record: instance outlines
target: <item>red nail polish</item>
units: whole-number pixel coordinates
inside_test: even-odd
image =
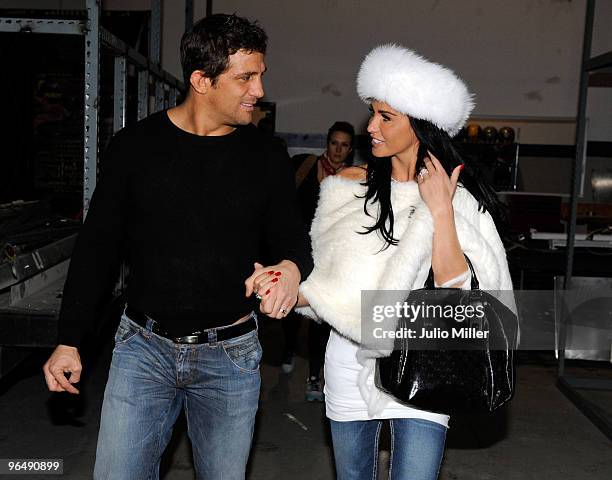
[[[268,271],[267,274],[269,275],[273,275],[274,273],[274,271]]]
[[[268,289],[265,293],[265,295],[268,295],[270,293],[270,289]]]
[[[460,171],[461,171],[465,168],[465,164],[461,164],[460,167]]]
[[[276,272],[273,274],[277,277],[281,276],[283,274],[280,272]]]
[[[278,278],[274,278],[270,281],[273,282],[277,282],[278,280]]]

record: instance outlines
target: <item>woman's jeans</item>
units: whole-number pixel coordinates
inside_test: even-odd
[[[437,480],[442,459],[447,428],[442,425],[424,419],[389,419],[391,432],[391,445],[389,478],[393,480]],[[341,422],[330,420],[336,469],[338,480],[375,480],[377,477],[379,433],[384,420],[351,421]]]
[[[262,353],[256,330],[235,338],[216,342],[216,330],[208,330],[209,343],[188,345],[175,343],[150,332],[150,320],[146,329],[132,322],[124,313],[115,338],[116,342],[104,397],[94,473],[95,480],[146,480],[158,478],[161,456],[170,439],[174,423],[184,407],[193,453],[197,479],[244,479],[252,438],[260,388],[259,365]]]

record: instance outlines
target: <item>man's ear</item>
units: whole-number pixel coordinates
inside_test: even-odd
[[[195,90],[195,92],[200,94],[204,94],[212,87],[212,83],[209,77],[205,76],[204,72],[200,70],[194,70],[190,77],[190,83],[191,87]]]

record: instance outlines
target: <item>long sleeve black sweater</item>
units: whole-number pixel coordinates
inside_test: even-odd
[[[79,347],[86,333],[91,332],[114,286],[122,260],[126,260],[129,266],[127,300],[130,305],[164,324],[171,332],[180,335],[199,329],[227,325],[254,309],[253,298],[245,298],[244,280],[252,273],[254,261],[276,263],[286,258],[296,263],[304,280],[312,269],[309,241],[296,202],[291,164],[285,149],[250,126],[240,127],[228,135],[215,137],[193,135],[176,127],[163,110],[118,133],[113,139],[103,160],[101,177],[91,201],[89,211],[76,244],[65,286],[60,318],[60,343]]]

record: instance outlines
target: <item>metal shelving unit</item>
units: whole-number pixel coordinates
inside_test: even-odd
[[[185,91],[182,82],[161,68],[161,42],[162,0],[151,0],[150,57],[144,56],[100,25],[101,0],[86,0],[86,14],[84,20],[0,17],[0,33],[49,34],[81,36],[84,42],[83,113],[83,212],[85,216],[96,184],[99,158],[99,128],[101,53],[109,52],[113,57],[113,113],[112,131],[116,132],[126,126],[128,103],[127,86],[129,68],[136,68],[137,83],[136,116],[139,121],[151,112],[176,105],[178,94]],[[71,236],[17,257],[0,269],[0,288],[4,289],[0,297],[0,377],[13,366],[27,354],[23,347],[53,347],[57,341],[57,320],[61,299],[61,293],[75,236]],[[193,0],[187,0],[187,13],[193,17]]]
[[[144,56],[100,25],[101,2],[97,0],[86,0],[86,20],[78,20],[0,17],[0,32],[35,33],[70,35],[81,35],[84,41],[84,102],[83,207],[85,215],[96,184],[99,152],[98,141],[100,70],[100,48],[108,49],[115,56],[113,129],[115,132],[125,126],[127,95],[127,73],[129,63],[138,69],[138,119],[145,118],[149,113],[149,85],[152,79],[155,95],[153,105],[153,112],[176,104],[178,93],[184,91],[183,83],[161,68],[161,31],[162,9],[161,0],[151,0],[151,22],[150,59]]]
[[[578,202],[584,162],[587,146],[587,123],[586,116],[587,100],[590,76],[594,73],[612,69],[612,51],[593,57],[591,55],[595,6],[595,0],[588,0],[587,4],[580,81],[579,100],[577,118],[576,151],[573,167],[569,225],[567,237],[567,258],[566,271],[563,284],[563,291],[572,289],[572,281]],[[561,302],[561,326],[559,335],[558,366],[557,387],[588,417],[608,438],[612,439],[612,418],[605,411],[589,400],[579,391],[583,389],[591,389],[612,391],[612,380],[585,378],[565,374],[565,357],[567,330],[567,319],[571,317],[571,313],[567,310],[565,302]]]

